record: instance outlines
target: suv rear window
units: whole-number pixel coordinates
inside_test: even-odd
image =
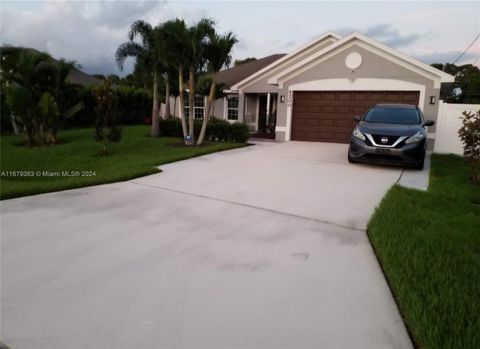
[[[374,123],[384,123],[399,124],[412,125],[421,123],[420,116],[416,109],[406,108],[395,108],[373,107],[365,116],[363,121]]]

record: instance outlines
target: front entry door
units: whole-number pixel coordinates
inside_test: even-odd
[[[261,95],[260,94],[258,104],[259,102],[258,122],[258,132],[261,133],[266,133],[267,131],[267,115],[266,111],[267,105],[267,96],[265,95]]]

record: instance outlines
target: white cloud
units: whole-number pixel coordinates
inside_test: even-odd
[[[122,42],[127,40],[128,27],[135,20],[143,17],[162,4],[154,2],[66,2],[48,1],[35,11],[22,10],[13,12],[7,9],[2,11],[1,20],[2,44],[9,44],[35,48],[50,53],[53,57],[74,60],[82,66],[85,71],[92,73],[120,73],[116,65],[114,56],[116,49]],[[130,61],[122,75],[131,70],[132,62]]]
[[[127,39],[128,26],[137,19],[143,19],[154,25],[175,17],[183,18],[190,24],[205,16],[217,19],[219,31],[234,31],[241,40],[234,50],[234,58],[257,57],[291,51],[298,45],[308,42],[311,36],[318,37],[322,32],[333,30],[339,26],[349,25],[339,30],[344,34],[354,28],[394,47],[399,47],[406,52],[427,61],[450,59],[454,52],[463,50],[470,41],[474,31],[478,31],[478,12],[480,6],[467,3],[429,3],[417,2],[392,4],[376,3],[374,7],[359,3],[346,4],[329,2],[306,2],[300,6],[293,2],[279,2],[273,5],[267,2],[252,2],[247,5],[243,2],[175,1],[140,1],[79,1],[67,2],[50,1],[41,3],[23,2],[2,2],[1,21],[1,44],[21,45],[46,51],[58,58],[65,57],[82,65],[84,70],[91,73],[120,73],[115,62],[114,55],[118,46]],[[480,48],[474,45],[469,51],[480,55]],[[128,60],[124,73],[131,71],[132,60]],[[448,10],[455,12],[456,16],[450,16]],[[410,16],[417,16],[417,20],[412,20]],[[337,14],[342,14],[340,23]]]

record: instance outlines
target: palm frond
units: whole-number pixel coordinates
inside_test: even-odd
[[[118,66],[120,70],[123,70],[123,65],[127,57],[138,57],[145,53],[145,49],[140,45],[139,44],[132,41],[131,41],[123,43],[119,46],[116,52],[116,61]]]
[[[67,110],[64,115],[65,119],[67,119],[72,117],[79,112],[84,109],[84,101],[80,102],[75,105]]]
[[[129,40],[132,41],[138,36],[140,36],[141,37],[143,46],[150,46],[151,42],[151,34],[153,29],[151,25],[148,23],[142,20],[136,20],[131,26],[128,35]]]

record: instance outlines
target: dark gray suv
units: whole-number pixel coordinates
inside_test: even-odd
[[[352,133],[351,141],[348,153],[348,160],[352,163],[361,162],[365,163],[388,164],[392,164],[413,167],[419,169],[423,169],[426,147],[427,135],[425,127],[434,125],[434,121],[425,121],[422,113],[418,106],[399,104],[377,104],[370,108],[365,115],[354,117],[357,123]]]

